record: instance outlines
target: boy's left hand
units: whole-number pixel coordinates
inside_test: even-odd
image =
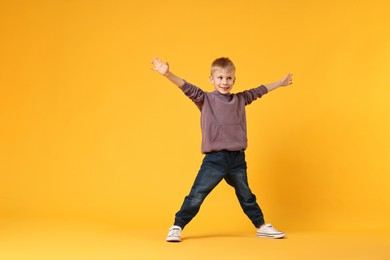
[[[281,86],[287,86],[292,84],[292,76],[294,75],[289,73],[286,77],[281,80]]]

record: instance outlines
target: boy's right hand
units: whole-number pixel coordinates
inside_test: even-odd
[[[155,71],[156,71],[165,76],[169,70],[169,66],[168,62],[164,63],[157,57],[155,57],[154,59],[153,57],[152,63],[154,66],[155,67],[151,69]]]

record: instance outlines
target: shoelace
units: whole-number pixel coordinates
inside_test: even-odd
[[[172,237],[172,236],[175,237],[180,236],[180,229],[178,228],[172,228],[169,233],[169,236]]]
[[[272,231],[274,233],[281,233],[281,232],[277,230],[271,225],[267,225],[263,227],[265,228],[261,230],[264,231]]]
[[[280,231],[276,230],[273,226],[269,226],[269,227],[273,232],[280,233]]]

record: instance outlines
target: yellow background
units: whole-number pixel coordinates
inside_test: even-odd
[[[1,1],[0,9],[0,221],[29,220],[70,220],[111,224],[128,228],[168,228],[190,187],[201,163],[199,113],[196,107],[172,84],[150,69],[152,57],[157,55],[170,63],[173,72],[208,91],[213,89],[208,80],[210,64],[215,57],[229,56],[237,66],[235,92],[277,80],[290,72],[295,75],[292,87],[276,90],[247,107],[249,145],[247,156],[250,184],[269,222],[288,233],[297,230],[379,230],[389,230],[390,194],[390,101],[390,21],[388,16],[389,4],[386,0],[356,1],[248,1],[155,1],[38,1]],[[252,225],[242,212],[231,188],[222,182],[205,202],[199,214],[188,227],[194,230],[233,228],[239,230],[252,230]]]

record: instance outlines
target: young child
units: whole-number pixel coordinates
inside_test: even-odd
[[[247,136],[245,106],[269,92],[281,86],[287,86],[292,84],[292,74],[288,74],[284,79],[235,94],[230,93],[235,82],[235,66],[229,58],[218,58],[212,63],[210,81],[216,89],[212,92],[206,92],[175,75],[169,69],[169,64],[161,61],[157,56],[152,62],[154,71],[158,72],[175,84],[192,100],[201,112],[202,152],[205,156],[197,176],[189,194],[185,198],[180,210],[176,213],[174,224],[169,230],[166,242],[180,242],[182,231],[198,212],[202,203],[206,197],[217,185],[223,178],[230,186],[234,187],[236,195],[243,210],[257,229],[256,236],[271,238],[283,238],[285,234],[273,228],[271,224],[265,224],[263,214],[256,200],[248,185],[247,174],[247,167],[245,159],[245,150],[247,146]]]

